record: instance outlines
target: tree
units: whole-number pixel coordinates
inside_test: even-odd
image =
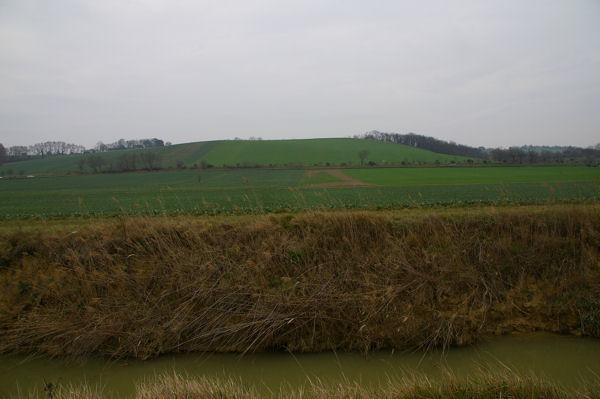
[[[80,158],[77,162],[78,167],[81,173],[83,171],[85,167],[86,162],[85,158]]]
[[[7,156],[7,151],[5,147],[0,143],[0,165],[1,165],[6,161],[8,154]]]
[[[117,160],[117,167],[119,171],[123,171],[136,170],[137,156],[135,153],[131,153],[127,154],[124,154],[120,156]]]
[[[358,156],[360,160],[360,165],[363,166],[364,161],[369,154],[369,151],[365,149],[358,151]]]
[[[13,146],[9,148],[8,152],[8,156],[14,160],[14,161],[27,159],[28,153],[28,148],[25,146]]]
[[[157,153],[156,153],[152,151],[145,151],[140,153],[140,158],[144,166],[147,170],[151,170],[155,169],[159,167],[160,159]]]
[[[106,163],[106,160],[100,156],[94,155],[89,157],[88,156],[87,161],[89,166],[94,172],[98,172]]]

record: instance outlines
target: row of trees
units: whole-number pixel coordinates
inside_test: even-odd
[[[94,172],[100,172],[104,171],[109,172],[119,172],[132,171],[141,169],[150,170],[160,169],[162,160],[161,158],[156,152],[148,150],[141,152],[124,154],[117,158],[115,162],[108,162],[103,156],[94,154],[78,160],[78,167],[80,172],[86,171],[86,167],[90,169]]]
[[[411,133],[407,134],[387,133],[376,131],[372,131],[359,135],[353,136],[356,138],[380,141],[406,145],[431,151],[442,154],[480,158],[485,158],[486,154],[483,148],[477,148],[441,140],[431,137]]]
[[[164,142],[163,140],[155,138],[150,139],[128,140],[121,139],[113,143],[105,144],[101,141],[97,143],[95,147],[89,152],[103,152],[116,150],[131,149],[147,148],[162,147],[166,145],[171,145],[171,142]]]
[[[584,163],[589,164],[593,163],[596,159],[600,158],[600,149],[592,148],[587,148],[569,147],[559,150],[549,150],[545,149],[541,150],[529,149],[525,149],[521,147],[511,147],[507,149],[502,149],[498,148],[489,150],[489,157],[495,161],[505,163],[558,163],[570,160],[581,159]]]
[[[81,154],[85,152],[85,147],[80,145],[58,141],[46,141],[48,142],[38,143],[28,146],[12,146],[8,148],[7,153],[8,158],[14,158],[8,160],[22,160],[31,157],[40,156],[42,157],[49,156],[75,154]]]
[[[37,157],[42,157],[62,155],[92,153],[126,149],[151,148],[162,147],[166,145],[171,145],[171,143],[155,138],[150,139],[130,140],[121,139],[113,143],[105,144],[99,141],[93,149],[86,149],[84,146],[60,141],[49,141],[28,146],[13,146],[6,148],[0,143],[0,165],[6,162],[14,162],[26,160]]]
[[[414,134],[385,133],[377,131],[372,131],[354,137],[357,138],[396,143],[424,149],[443,154],[485,159],[505,163],[559,163],[568,160],[581,159],[585,164],[590,164],[600,157],[600,143],[593,147],[588,148],[572,147],[561,147],[533,146],[511,147],[507,149],[498,148],[490,149],[483,147],[476,148],[440,140],[430,137]]]

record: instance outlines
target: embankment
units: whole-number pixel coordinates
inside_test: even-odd
[[[416,213],[405,216],[372,212],[332,212],[217,220],[122,217],[74,231],[5,232],[0,234],[0,352],[73,356],[96,355],[145,358],[176,351],[245,351],[282,349],[295,351],[400,349],[469,344],[486,335],[537,330],[600,337],[600,207],[596,205],[549,206],[438,214]]]

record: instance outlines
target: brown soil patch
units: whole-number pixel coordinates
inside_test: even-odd
[[[307,172],[307,177],[311,177],[319,173],[326,173],[334,177],[343,180],[338,182],[332,182],[313,184],[307,187],[316,188],[341,187],[348,186],[372,186],[375,184],[368,183],[360,180],[354,179],[346,175],[342,170],[338,169],[326,169],[324,170],[311,170]]]

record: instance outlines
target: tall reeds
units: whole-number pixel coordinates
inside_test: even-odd
[[[75,231],[10,232],[0,235],[0,353],[39,353],[55,356],[82,356],[94,354],[116,357],[150,358],[164,353],[184,351],[225,351],[288,350],[292,351],[357,350],[366,351],[384,348],[423,348],[469,344],[486,335],[535,330],[600,337],[600,208],[595,205],[562,206],[519,209],[501,208],[493,212],[428,213],[384,214],[373,212],[323,212],[213,220],[157,217],[122,217]]]
[[[423,376],[411,375],[389,381],[379,386],[366,386],[358,383],[344,382],[337,384],[325,384],[317,381],[295,388],[283,385],[278,392],[260,392],[255,386],[247,385],[241,381],[228,378],[186,378],[179,375],[162,375],[138,385],[133,399],[171,399],[175,398],[198,399],[256,399],[260,398],[289,399],[367,399],[375,398],[392,399],[499,399],[507,398],[516,399],[585,399],[600,398],[600,390],[597,385],[584,386],[576,391],[566,391],[553,383],[534,377],[524,377],[510,373],[498,374],[480,373],[465,379],[459,379],[450,374],[439,380],[431,380]],[[52,392],[52,399],[102,399],[111,396],[100,389],[83,385],[81,386],[57,386]],[[33,392],[26,396],[20,394],[18,398],[35,398],[40,396]]]

